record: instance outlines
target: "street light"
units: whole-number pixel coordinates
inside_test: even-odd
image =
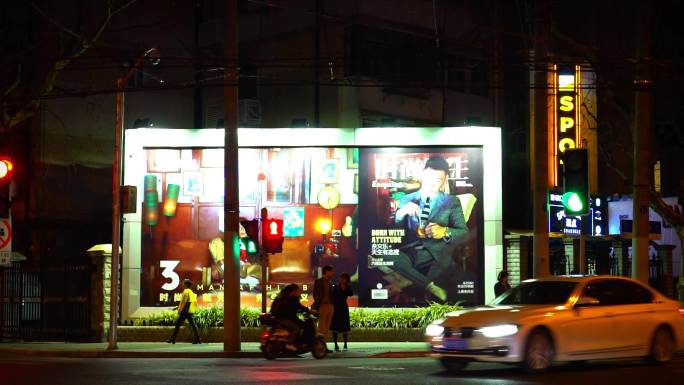
[[[160,51],[155,48],[151,48],[138,57],[126,74],[116,80],[115,113],[115,130],[113,164],[112,197],[112,245],[111,268],[110,303],[110,330],[108,338],[108,349],[113,350],[117,349],[117,338],[116,334],[117,320],[118,296],[119,264],[120,226],[121,221],[120,202],[121,167],[122,166],[121,149],[123,126],[123,92],[125,87],[135,72],[147,61],[154,66],[158,65],[160,61]]]

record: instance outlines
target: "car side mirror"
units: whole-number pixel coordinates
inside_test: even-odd
[[[575,305],[575,307],[583,307],[594,306],[599,305],[599,301],[597,298],[589,296],[581,296],[577,301]]]

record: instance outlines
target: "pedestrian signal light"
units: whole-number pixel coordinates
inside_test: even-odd
[[[259,239],[259,220],[255,219],[253,220],[241,220],[240,223],[241,227],[239,236],[246,252],[250,254],[254,254],[258,252],[258,249],[256,241]]]
[[[586,149],[567,149],[563,156],[563,173],[564,189],[565,193],[562,196],[562,202],[567,215],[584,215],[589,213],[589,197],[588,174],[588,157]]]
[[[245,242],[246,244],[246,251],[251,254],[258,252],[256,247],[255,242],[250,239],[249,239]]]
[[[283,219],[264,219],[262,223],[263,229],[263,248],[266,253],[278,253],[282,252],[282,245],[284,240],[283,233]]]

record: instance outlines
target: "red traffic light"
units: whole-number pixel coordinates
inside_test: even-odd
[[[10,176],[13,169],[13,163],[10,158],[0,158],[0,179],[2,179],[6,178]]]
[[[263,241],[263,248],[266,253],[278,253],[282,252],[282,245],[284,240],[283,235],[283,219],[264,219],[262,223]]]

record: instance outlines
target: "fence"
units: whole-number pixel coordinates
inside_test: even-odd
[[[90,312],[91,266],[89,258],[71,258],[51,261],[37,269],[25,268],[18,263],[6,268],[0,268],[0,339],[25,340],[48,340],[81,341],[91,339]]]

